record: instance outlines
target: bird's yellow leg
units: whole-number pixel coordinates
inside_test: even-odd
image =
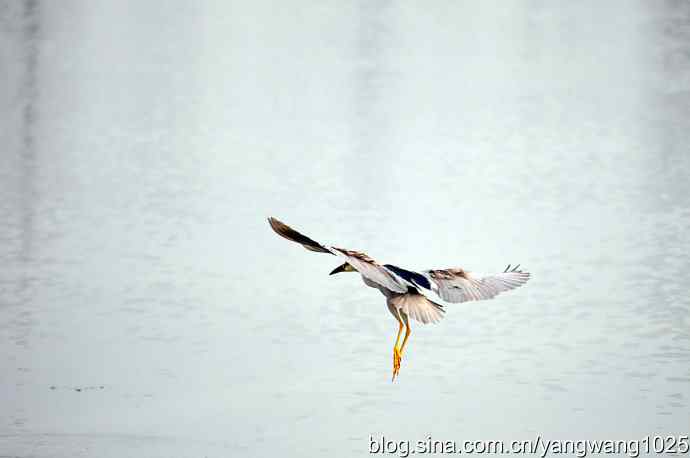
[[[401,319],[397,317],[399,325],[399,328],[393,350],[393,373],[392,382],[399,371],[400,363],[400,357],[399,342],[403,327],[403,323]]]
[[[404,316],[405,328],[405,335],[403,340],[402,345],[399,351],[400,358],[401,358],[406,344],[411,333],[411,329],[408,318]]]
[[[398,341],[395,342],[396,345],[393,351],[393,380],[395,380],[395,376],[400,372],[400,362],[402,359],[402,353],[405,348],[405,344],[407,343],[407,338],[410,337],[410,333],[412,332],[410,328],[410,323],[408,320],[407,315],[403,315],[402,319],[405,323],[405,337],[403,340],[403,344],[399,349],[397,345]],[[400,324],[400,329],[398,332],[398,338],[400,338],[400,331],[402,331],[402,321]]]

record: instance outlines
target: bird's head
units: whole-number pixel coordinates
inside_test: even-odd
[[[345,263],[337,267],[332,271],[331,271],[329,275],[333,275],[342,272],[352,272],[356,271],[349,263]]]

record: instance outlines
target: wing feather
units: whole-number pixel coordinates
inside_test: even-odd
[[[268,221],[273,230],[282,237],[286,239],[301,244],[305,249],[312,251],[333,254],[327,247],[300,233],[277,219],[269,216]]]
[[[512,268],[509,264],[504,272],[488,275],[482,275],[472,274],[459,268],[447,269],[429,270],[422,272],[436,287],[434,289],[441,299],[448,302],[455,303],[469,301],[490,299],[503,292],[519,287],[528,281],[531,273],[518,270],[519,265]]]
[[[365,278],[376,283],[393,292],[399,293],[403,293],[407,292],[407,287],[396,280],[394,276],[384,267],[379,264],[374,260],[364,253],[341,248],[331,247],[331,252],[336,255],[344,259]]]

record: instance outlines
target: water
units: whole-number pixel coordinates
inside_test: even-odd
[[[25,1],[0,4],[0,343],[0,455],[53,457],[98,456],[366,456],[370,434],[400,440],[531,439],[639,439],[649,434],[687,434],[690,391],[690,231],[690,4],[680,1],[434,3],[423,7],[417,2],[257,2],[153,3]],[[527,286],[488,302],[453,305],[439,325],[415,325],[397,383],[391,384],[392,346],[397,328],[379,292],[364,287],[354,274],[326,275],[338,262],[281,240],[265,224],[273,214],[322,242],[363,250],[376,259],[410,268],[462,267],[489,272],[519,261],[534,274]]]

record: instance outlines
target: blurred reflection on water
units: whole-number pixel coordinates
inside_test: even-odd
[[[347,456],[366,453],[369,433],[398,439],[527,439],[538,433],[547,438],[637,438],[656,433],[687,433],[690,386],[690,268],[690,5],[686,2],[524,2],[412,4],[387,2],[274,4],[229,2],[158,4],[26,1],[0,4],[0,262],[0,405],[0,451],[15,455],[72,456],[83,450],[97,450],[98,456],[242,455]],[[441,325],[415,328],[399,382],[390,385],[391,348],[396,328],[380,296],[353,276],[327,277],[335,262],[286,244],[269,231],[264,217],[274,214],[323,241],[363,250],[379,259],[414,268],[462,266],[486,272],[519,261],[535,274],[528,286],[490,302],[452,306]]]

